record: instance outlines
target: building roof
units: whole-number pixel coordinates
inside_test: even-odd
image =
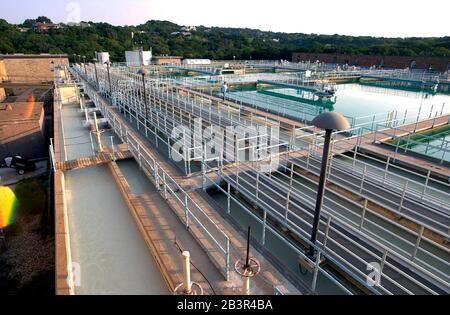
[[[14,54],[10,55],[6,54],[7,55],[0,55],[0,60],[5,59],[45,59],[52,58],[50,59],[61,58],[68,58],[68,54]]]
[[[26,102],[4,103],[0,103],[0,125],[8,123],[26,121],[40,120],[43,113],[43,103],[31,101],[32,102]]]
[[[152,58],[157,59],[182,59],[182,57],[180,56],[155,56]]]
[[[0,144],[8,143],[40,131],[42,127],[44,115],[43,104],[42,102],[36,102],[31,102],[0,103]]]

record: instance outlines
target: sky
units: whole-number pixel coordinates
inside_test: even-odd
[[[182,25],[196,25],[230,27],[245,27],[277,32],[302,33],[381,36],[386,37],[429,37],[450,35],[450,1],[446,0],[328,0],[285,0],[279,1],[269,0],[107,0],[1,0],[0,17],[11,23],[21,23],[26,19],[44,15],[56,22],[74,22],[83,21],[106,22],[116,25],[138,25],[150,20],[167,20]]]

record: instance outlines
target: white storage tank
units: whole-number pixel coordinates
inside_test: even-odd
[[[97,52],[96,54],[96,58],[98,61],[98,63],[103,64],[111,59],[110,58],[110,57],[108,52]]]
[[[184,59],[182,62],[183,65],[209,65],[211,64],[211,60],[209,59]]]
[[[146,51],[138,50],[136,51],[126,51],[125,54],[126,62],[127,66],[145,66],[150,65],[152,58],[152,52],[150,51]]]

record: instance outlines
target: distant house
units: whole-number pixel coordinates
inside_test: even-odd
[[[37,22],[33,25],[33,29],[40,32],[47,31],[53,29],[59,29],[63,27],[59,24],[49,23],[41,22]]]
[[[90,23],[86,22],[69,22],[68,21],[67,26],[72,27],[81,27],[82,29],[91,27],[92,25]]]
[[[29,31],[29,28],[24,27],[20,27],[18,28],[21,33],[25,33]]]
[[[172,31],[171,36],[180,36],[178,35],[186,36],[188,37],[192,35],[192,34],[193,33],[184,31],[182,32],[173,32]]]
[[[79,25],[82,29],[91,27],[91,24],[87,22],[80,22]]]
[[[181,27],[180,31],[183,32],[193,32],[197,30],[195,26],[184,26],[182,27]]]

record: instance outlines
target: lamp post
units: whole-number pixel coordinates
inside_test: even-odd
[[[95,77],[97,85],[97,90],[99,87],[98,77],[97,70],[96,66],[97,60],[96,58],[93,58],[92,61],[94,65],[95,73]]]
[[[145,111],[145,126],[147,132],[148,111],[147,113],[147,97],[146,93],[145,76],[147,75],[147,71],[145,69],[141,69],[137,72],[142,76],[143,90],[144,103]]]
[[[112,95],[111,83],[110,76],[110,67],[111,63],[108,59],[104,64],[106,64],[107,68],[108,80],[109,86],[109,88],[110,98]]]
[[[350,125],[346,118],[341,114],[334,112],[326,112],[317,116],[312,120],[312,124],[318,128],[325,129],[325,139],[322,157],[321,168],[314,216],[311,237],[310,239],[311,243],[307,255],[311,259],[315,259],[315,252],[314,245],[317,238],[320,215],[325,187],[327,165],[328,163],[331,138],[333,130],[344,130],[350,128]]]
[[[86,56],[82,56],[83,60],[84,69],[85,71],[85,75],[87,76],[86,61]]]
[[[81,55],[77,55],[77,64],[78,62],[81,66]]]

